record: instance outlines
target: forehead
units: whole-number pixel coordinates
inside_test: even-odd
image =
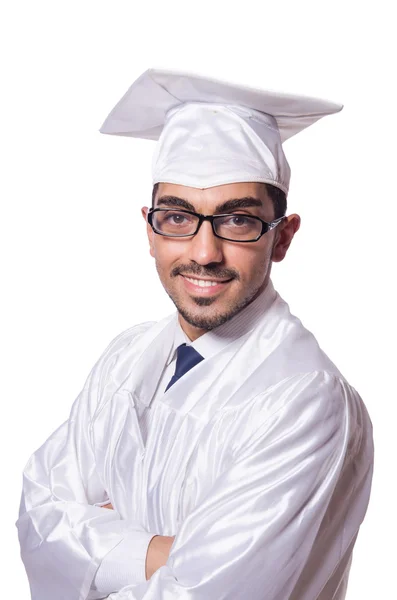
[[[256,198],[261,200],[264,208],[271,205],[271,200],[268,194],[264,183],[250,182],[240,182],[238,183],[228,184],[206,188],[195,188],[176,184],[166,183],[159,183],[156,200],[162,196],[174,196],[188,201],[197,207],[205,205],[208,208],[214,208],[218,205],[229,200],[250,197]]]

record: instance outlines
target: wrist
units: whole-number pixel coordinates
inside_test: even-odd
[[[145,574],[147,581],[153,574],[153,573],[166,564],[175,536],[165,536],[157,535],[152,538],[149,544],[146,559]]]

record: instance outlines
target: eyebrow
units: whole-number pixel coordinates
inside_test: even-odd
[[[230,199],[216,206],[214,214],[219,214],[243,208],[263,207],[263,203],[260,199],[250,196],[240,198]],[[175,196],[164,195],[159,198],[157,203],[158,207],[160,204],[171,207],[176,206],[196,213],[196,209],[193,204],[182,198]]]

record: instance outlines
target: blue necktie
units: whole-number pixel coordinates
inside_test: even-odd
[[[177,356],[175,373],[171,379],[167,386],[166,391],[181,377],[193,367],[204,359],[192,346],[188,346],[184,343],[177,348]]]

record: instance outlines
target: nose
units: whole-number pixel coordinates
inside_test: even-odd
[[[222,240],[214,235],[210,221],[204,221],[196,235],[192,237],[189,247],[189,258],[200,265],[206,265],[212,263],[220,263],[223,261]]]

